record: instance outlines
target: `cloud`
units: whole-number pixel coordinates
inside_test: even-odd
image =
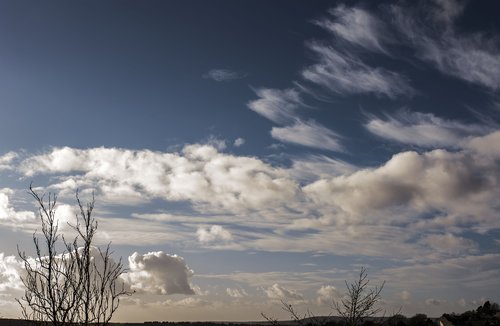
[[[469,137],[483,135],[493,130],[489,126],[476,124],[466,124],[452,120],[446,120],[429,113],[412,112],[407,110],[403,110],[394,115],[388,115],[385,120],[373,117],[364,125],[368,130],[379,137],[401,143],[431,148],[439,147],[460,148],[465,140]]]
[[[495,161],[471,155],[467,152],[450,152],[443,150],[435,150],[425,153],[405,152],[394,155],[387,163],[380,167],[361,170],[349,175],[319,180],[304,187],[304,191],[318,203],[333,206],[353,217],[358,216],[363,219],[375,216],[377,211],[383,211],[390,208],[394,209],[401,208],[412,211],[416,217],[420,213],[438,210],[450,213],[457,213],[463,216],[474,216],[474,220],[481,220],[487,216],[491,219],[492,210],[491,204],[498,195],[498,187],[500,183],[500,168]]]
[[[247,297],[248,295],[248,294],[244,289],[230,288],[226,288],[226,293],[231,297],[236,298],[240,298]]]
[[[465,7],[466,1],[446,0],[434,0],[435,5],[434,12],[434,16],[437,20],[441,20],[448,23],[451,22],[459,16],[463,11]]]
[[[397,73],[389,71],[380,67],[374,68],[364,63],[353,53],[346,53],[338,50],[331,46],[314,41],[308,43],[308,47],[317,57],[319,62],[303,70],[302,75],[306,80],[320,85],[334,92],[342,95],[363,94],[372,94],[378,96],[385,96],[391,98],[395,98],[402,95],[407,96],[413,95],[414,91],[406,78]]]
[[[211,79],[218,82],[232,81],[246,77],[246,74],[226,69],[213,69],[204,74],[202,78]]]
[[[329,129],[313,121],[304,122],[300,121],[296,121],[293,125],[284,127],[273,127],[271,131],[272,137],[283,142],[301,145],[304,146],[322,149],[336,151],[344,151],[339,141],[340,136]]]
[[[348,8],[344,5],[340,5],[335,8],[330,10],[329,13],[336,18],[334,21],[327,19],[316,20],[315,23],[337,36],[349,42],[373,51],[386,52],[381,42],[386,40],[388,33],[382,21],[362,8]]]
[[[233,144],[236,147],[240,147],[245,144],[245,139],[241,138],[237,138],[237,140],[236,138]]]
[[[477,155],[491,159],[496,159],[500,158],[500,150],[499,146],[500,142],[500,131],[495,131],[491,133],[481,137],[477,137],[469,139],[467,143],[463,146],[472,152]]]
[[[391,285],[396,287],[400,286],[414,288],[420,291],[429,291],[439,289],[444,292],[453,290],[459,293],[468,293],[475,295],[472,291],[477,293],[481,293],[500,281],[499,262],[500,255],[496,254],[481,254],[477,255],[467,255],[460,257],[447,258],[421,263],[412,263],[402,266],[383,269],[380,273],[381,277],[391,280]]]
[[[31,222],[35,220],[35,214],[31,211],[16,211],[12,206],[10,202],[10,197],[13,193],[12,189],[5,188],[0,190],[0,221],[15,224],[20,223]]]
[[[281,90],[271,89],[261,89],[256,91],[260,99],[252,101],[248,104],[249,108],[274,122],[286,126],[280,127],[273,127],[271,131],[271,136],[280,141],[309,147],[337,151],[342,151],[343,149],[339,141],[340,136],[327,128],[311,120],[306,122],[300,120],[297,115],[296,111],[300,108],[305,106],[300,97],[300,93],[294,89]]]
[[[310,155],[306,156],[292,158],[292,166],[288,171],[297,180],[308,183],[315,181],[319,179],[348,174],[352,173],[359,168],[344,161],[331,158],[324,155]]]
[[[200,298],[190,297],[186,298],[185,298],[178,300],[172,300],[170,299],[165,301],[160,304],[166,306],[181,307],[187,307],[196,308],[204,306],[208,306],[211,305],[211,302],[204,300]]]
[[[298,292],[293,290],[287,289],[276,283],[264,290],[268,298],[275,300],[303,300],[304,298],[302,294]]]
[[[20,171],[27,176],[38,174],[67,174],[72,173],[77,175],[60,176],[62,180],[71,179],[86,186],[91,185],[99,189],[105,200],[114,199],[115,202],[126,203],[118,194],[126,194],[126,199],[133,195],[143,200],[154,198],[177,201],[187,200],[206,209],[220,209],[234,211],[255,208],[275,207],[298,196],[299,192],[298,186],[283,169],[273,167],[257,158],[224,154],[212,145],[187,145],[180,153],[155,152],[147,150],[131,150],[115,148],[94,148],[82,150],[66,147],[53,149],[46,153],[29,157],[20,163]]]
[[[59,148],[25,158],[21,163],[21,170],[26,173],[55,175],[57,181],[64,182],[66,178],[96,186],[104,198],[108,187],[132,187],[146,200],[156,199],[186,201],[197,211],[179,215],[157,214],[146,221],[141,217],[104,219],[102,225],[108,239],[121,243],[153,244],[174,241],[196,246],[203,245],[194,235],[200,229],[199,234],[206,244],[221,244],[223,231],[238,230],[238,237],[234,237],[226,249],[236,250],[299,251],[327,251],[342,255],[361,254],[372,257],[397,257],[405,260],[414,257],[424,260],[446,257],[445,247],[448,240],[458,240],[455,255],[474,253],[474,240],[463,229],[483,233],[500,227],[496,202],[499,194],[500,170],[499,157],[500,132],[494,132],[484,136],[467,138],[461,150],[435,150],[419,153],[411,151],[398,153],[380,166],[362,167],[338,165],[324,158],[319,159],[320,165],[303,165],[302,169],[322,167],[313,174],[299,174],[294,167],[276,167],[257,158],[224,154],[210,145],[188,145],[180,153],[169,153],[140,150],[97,148],[82,150],[65,148],[63,158],[70,152],[76,157],[74,171],[69,167],[51,163],[59,160]],[[224,226],[222,230],[210,229],[214,225]],[[58,172],[53,166],[66,172]],[[435,235],[449,235],[441,238]]]
[[[459,237],[449,233],[445,234],[434,234],[428,235],[423,239],[423,243],[430,246],[434,250],[447,255],[456,255],[464,253],[470,253],[477,252],[478,245],[475,241],[461,237]]]
[[[438,306],[443,304],[446,303],[446,300],[442,300],[433,298],[428,298],[430,299],[426,299],[425,302],[426,305],[431,305]]]
[[[441,0],[430,6],[419,6],[421,12],[413,8],[405,8],[398,6],[392,6],[393,20],[401,34],[408,44],[414,48],[419,58],[434,65],[441,73],[459,78],[465,81],[486,87],[493,90],[500,90],[500,49],[495,40],[479,33],[464,35],[457,32],[454,27],[454,22],[463,10],[464,2]],[[434,29],[427,26],[434,26]]]
[[[230,232],[223,227],[219,225],[213,225],[209,228],[199,227],[197,231],[197,236],[199,241],[204,244],[218,242],[222,241],[223,242],[231,241],[233,238]]]
[[[0,253],[0,292],[11,290],[20,290],[24,288],[20,275],[23,270],[23,264],[14,256],[7,256],[3,253]]]
[[[323,285],[317,292],[318,296],[317,301],[319,305],[326,305],[331,306],[333,302],[334,298],[338,297],[339,295],[338,291],[337,290],[334,286],[330,285]]]
[[[19,157],[19,155],[15,152],[12,151],[0,156],[0,171],[3,170],[8,170],[12,169],[12,163],[15,159]]]
[[[128,258],[129,266],[129,270],[123,274],[123,278],[126,283],[130,285],[131,289],[143,293],[147,293],[168,295],[173,294],[196,294],[188,281],[195,274],[186,264],[183,258],[179,256],[167,254],[161,251],[147,253],[143,255],[135,252]]]
[[[400,298],[405,301],[408,301],[410,299],[411,295],[412,294],[408,291],[406,290],[402,290],[400,294]]]
[[[300,94],[297,90],[292,88],[283,90],[266,88],[256,89],[255,91],[259,99],[251,101],[247,104],[249,108],[255,112],[276,123],[281,124],[286,124],[293,123],[296,119],[296,111],[301,108],[306,106],[302,101]]]

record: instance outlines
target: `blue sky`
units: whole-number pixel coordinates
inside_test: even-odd
[[[137,294],[123,302],[115,320],[256,320],[262,311],[280,318],[288,317],[279,308],[281,299],[318,314],[329,313],[329,302],[342,296],[345,279],[353,279],[364,265],[374,283],[385,281],[383,308],[389,312],[401,309],[407,315],[423,312],[433,316],[475,308],[486,299],[498,300],[500,232],[499,214],[500,154],[500,82],[499,3],[492,1],[468,1],[437,0],[381,2],[337,1],[81,1],[4,1],[0,3],[0,113],[0,245],[0,314],[13,317],[19,313],[14,299],[23,294],[18,280],[22,270],[15,255],[17,243],[29,251],[31,234],[37,227],[35,207],[26,191],[31,181],[40,192],[58,192],[60,200],[59,217],[63,223],[73,218],[76,188],[84,197],[96,191],[96,217],[100,222],[98,244],[112,242],[117,256],[122,256],[129,269],[123,279]]]

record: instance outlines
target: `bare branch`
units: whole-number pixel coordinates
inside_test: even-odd
[[[94,237],[97,230],[98,223],[92,216],[95,200],[94,194],[91,202],[84,205],[80,202],[78,190],[76,196],[79,209],[75,225],[68,224],[77,234],[75,238],[69,242],[60,234],[57,221],[55,217],[57,196],[49,193],[47,201],[41,196],[36,193],[30,184],[30,193],[37,202],[41,224],[42,241],[38,238],[36,233],[33,234],[33,242],[36,253],[36,258],[29,257],[18,248],[18,253],[24,265],[26,273],[22,280],[26,289],[23,297],[17,300],[20,305],[24,318],[57,326],[73,324],[104,326],[108,324],[119,305],[120,296],[132,294],[125,289],[123,282],[120,283],[120,275],[125,271],[121,259],[117,263],[111,258],[112,254],[109,243],[104,251],[93,246]],[[58,252],[61,243],[63,250]]]

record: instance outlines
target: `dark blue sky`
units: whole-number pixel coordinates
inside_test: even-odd
[[[246,104],[256,96],[251,88],[290,88],[294,81],[300,81],[300,70],[315,60],[314,56],[304,45],[305,41],[331,39],[331,35],[311,22],[325,16],[332,2],[278,1],[235,2],[149,1],[145,4],[134,1],[77,2],[53,1],[44,2],[20,1],[5,1],[0,4],[1,107],[6,116],[0,127],[1,137],[10,140],[1,144],[4,151],[22,148],[32,150],[41,146],[110,146],[161,149],[180,143],[201,141],[211,135],[228,139],[240,137],[247,139],[246,153],[263,154],[262,150],[272,142],[268,134],[254,131],[269,129],[271,124],[247,109]],[[365,119],[363,113],[391,112],[405,106],[418,111],[438,113],[444,117],[470,120],[471,116],[464,105],[482,111],[488,103],[484,90],[442,75],[411,57],[412,49],[395,44],[395,56],[366,55],[365,60],[404,72],[420,94],[396,102],[362,95],[348,97],[321,93],[331,102],[322,103],[307,97],[307,103],[316,108],[310,115],[346,137],[361,153],[374,144],[355,138],[367,138],[359,124]],[[460,29],[497,34],[499,26],[495,18],[500,9],[495,1],[487,1],[479,5],[471,3],[465,16],[456,22]],[[246,78],[230,83],[215,83],[201,77],[213,68],[234,70],[245,74]],[[363,8],[377,10],[387,4],[360,3]]]

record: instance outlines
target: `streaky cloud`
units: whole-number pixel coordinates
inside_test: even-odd
[[[314,21],[315,23],[336,36],[345,40],[351,43],[362,47],[369,50],[385,53],[386,51],[382,44],[389,39],[387,30],[384,23],[380,19],[364,9],[353,7],[349,8],[344,5],[339,5],[328,12],[334,17],[333,21],[327,18]]]
[[[372,116],[365,126],[370,132],[382,138],[404,144],[414,145],[429,148],[443,147],[446,148],[461,148],[466,140],[471,137],[484,135],[494,130],[490,126],[483,124],[468,124],[453,120],[445,119],[438,117],[431,113],[424,113],[405,110],[401,110],[393,115],[387,114],[385,119]]]
[[[254,91],[259,98],[259,99],[248,102],[248,107],[255,112],[278,124],[286,124],[291,123],[296,120],[297,111],[301,108],[306,107],[301,98],[301,95],[299,91],[293,88],[283,90],[266,88],[261,88]]]
[[[345,151],[339,141],[341,137],[331,130],[313,121],[304,122],[299,120],[290,126],[280,127],[273,127],[271,131],[272,137],[283,142],[321,149],[335,151]]]
[[[468,34],[462,34],[455,29],[455,20],[463,11],[464,3],[450,0],[439,0],[433,5],[419,7],[420,11],[412,7],[392,6],[391,11],[395,26],[407,43],[416,50],[417,57],[432,64],[443,74],[453,76],[468,82],[482,86],[495,91],[500,90],[500,49],[497,42],[492,38],[480,33]],[[435,26],[433,28],[427,26]]]
[[[366,64],[356,54],[341,51],[330,45],[315,41],[307,43],[308,48],[317,56],[319,62],[308,67],[302,71],[303,78],[324,87],[329,90],[342,95],[363,94],[370,94],[378,96],[384,96],[393,99],[400,96],[412,96],[415,92],[411,86],[407,78],[395,72],[390,71],[380,67],[372,67]]]

